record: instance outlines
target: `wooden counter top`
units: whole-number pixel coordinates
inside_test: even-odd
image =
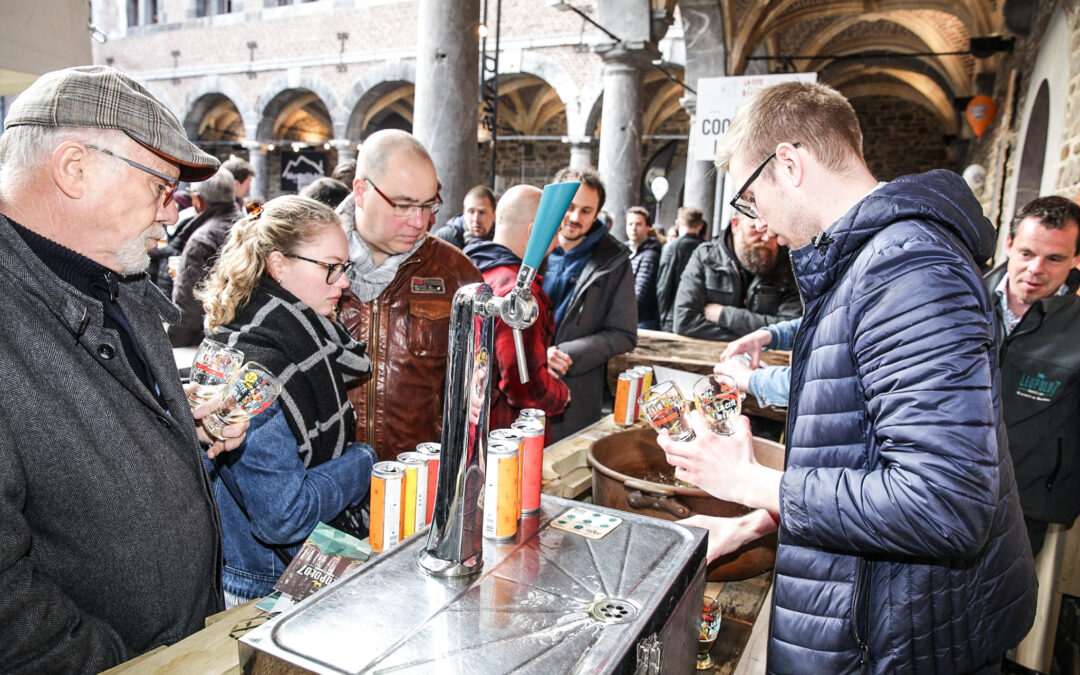
[[[659,366],[703,374],[710,374],[729,343],[685,337],[661,331],[638,329],[638,345],[633,352],[614,356],[609,360],[607,376],[609,388],[614,392],[618,374],[636,365]],[[759,407],[754,397],[748,395],[742,407],[747,415],[782,421],[786,419],[786,411]],[[762,353],[762,363],[769,365],[790,365],[791,352],[780,350],[769,350]]]

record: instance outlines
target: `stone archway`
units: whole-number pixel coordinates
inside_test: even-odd
[[[1020,160],[1017,177],[1012,188],[1011,202],[1002,206],[1001,213],[1009,215],[999,222],[996,262],[1003,258],[1005,239],[1012,216],[1027,201],[1036,196],[1053,194],[1058,187],[1070,75],[1070,62],[1060,56],[1069,53],[1069,35],[1068,20],[1060,8],[1054,15],[1043,37],[1034,68],[1028,77],[1030,83],[1024,99],[1018,136],[1020,140],[1016,153]]]

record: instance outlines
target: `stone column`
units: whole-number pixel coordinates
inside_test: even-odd
[[[606,190],[606,202],[602,208],[611,214],[614,222],[610,229],[614,236],[625,241],[625,210],[640,201],[641,146],[642,140],[642,90],[644,69],[657,52],[651,43],[629,44],[625,42],[596,48],[604,61],[604,86],[598,168]]]
[[[723,41],[724,18],[721,13],[719,4],[714,0],[680,0],[680,8],[686,53],[685,78],[691,88],[697,89],[701,78],[726,76],[726,47]],[[687,159],[683,205],[700,208],[711,229],[721,214],[715,212],[717,180],[712,161],[696,158],[691,146]],[[691,138],[694,139],[694,127],[698,121],[696,115],[696,94],[687,91],[681,103],[691,119]]]
[[[479,65],[477,29],[479,17],[479,0],[458,0],[452,3],[441,0],[420,0],[418,8],[418,39],[413,132],[431,154],[442,186],[441,195],[446,206],[437,214],[437,227],[441,226],[451,217],[460,212],[464,196],[477,182],[478,69]]]
[[[694,148],[690,146],[687,157],[684,187],[683,205],[696,207],[701,209],[705,219],[710,225],[714,222],[713,213],[714,192],[716,188],[716,178],[713,162],[694,159]],[[697,121],[696,114],[696,96],[688,92],[680,102],[689,115],[692,130]]]
[[[262,199],[266,199],[268,192],[269,178],[267,168],[267,153],[262,143],[247,143],[245,146],[249,153],[249,160],[255,173],[255,177],[250,192],[250,196]]]
[[[357,158],[357,143],[344,139],[334,139],[330,141],[337,153],[337,166],[349,160],[355,161]]]
[[[570,152],[569,167],[575,169],[594,166],[592,159],[592,151],[593,139],[589,137],[579,138],[564,137],[563,142],[570,145]]]

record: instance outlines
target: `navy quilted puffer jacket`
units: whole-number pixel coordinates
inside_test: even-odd
[[[991,304],[973,260],[987,259],[995,233],[960,176],[943,170],[896,179],[871,193],[829,229],[830,245],[804,247],[790,254],[806,309],[794,349],[786,469],[781,486],[782,526],[777,555],[768,666],[772,673],[964,673],[997,658],[1024,636],[1034,617],[1036,583],[1002,422]]]

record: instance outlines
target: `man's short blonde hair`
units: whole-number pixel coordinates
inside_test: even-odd
[[[807,82],[786,82],[757,91],[739,110],[717,148],[715,163],[720,172],[727,170],[733,155],[739,153],[750,162],[760,162],[770,155],[780,143],[798,143],[827,169],[840,172],[845,170],[853,161],[862,162],[862,135],[856,114],[847,99],[827,85]]]

